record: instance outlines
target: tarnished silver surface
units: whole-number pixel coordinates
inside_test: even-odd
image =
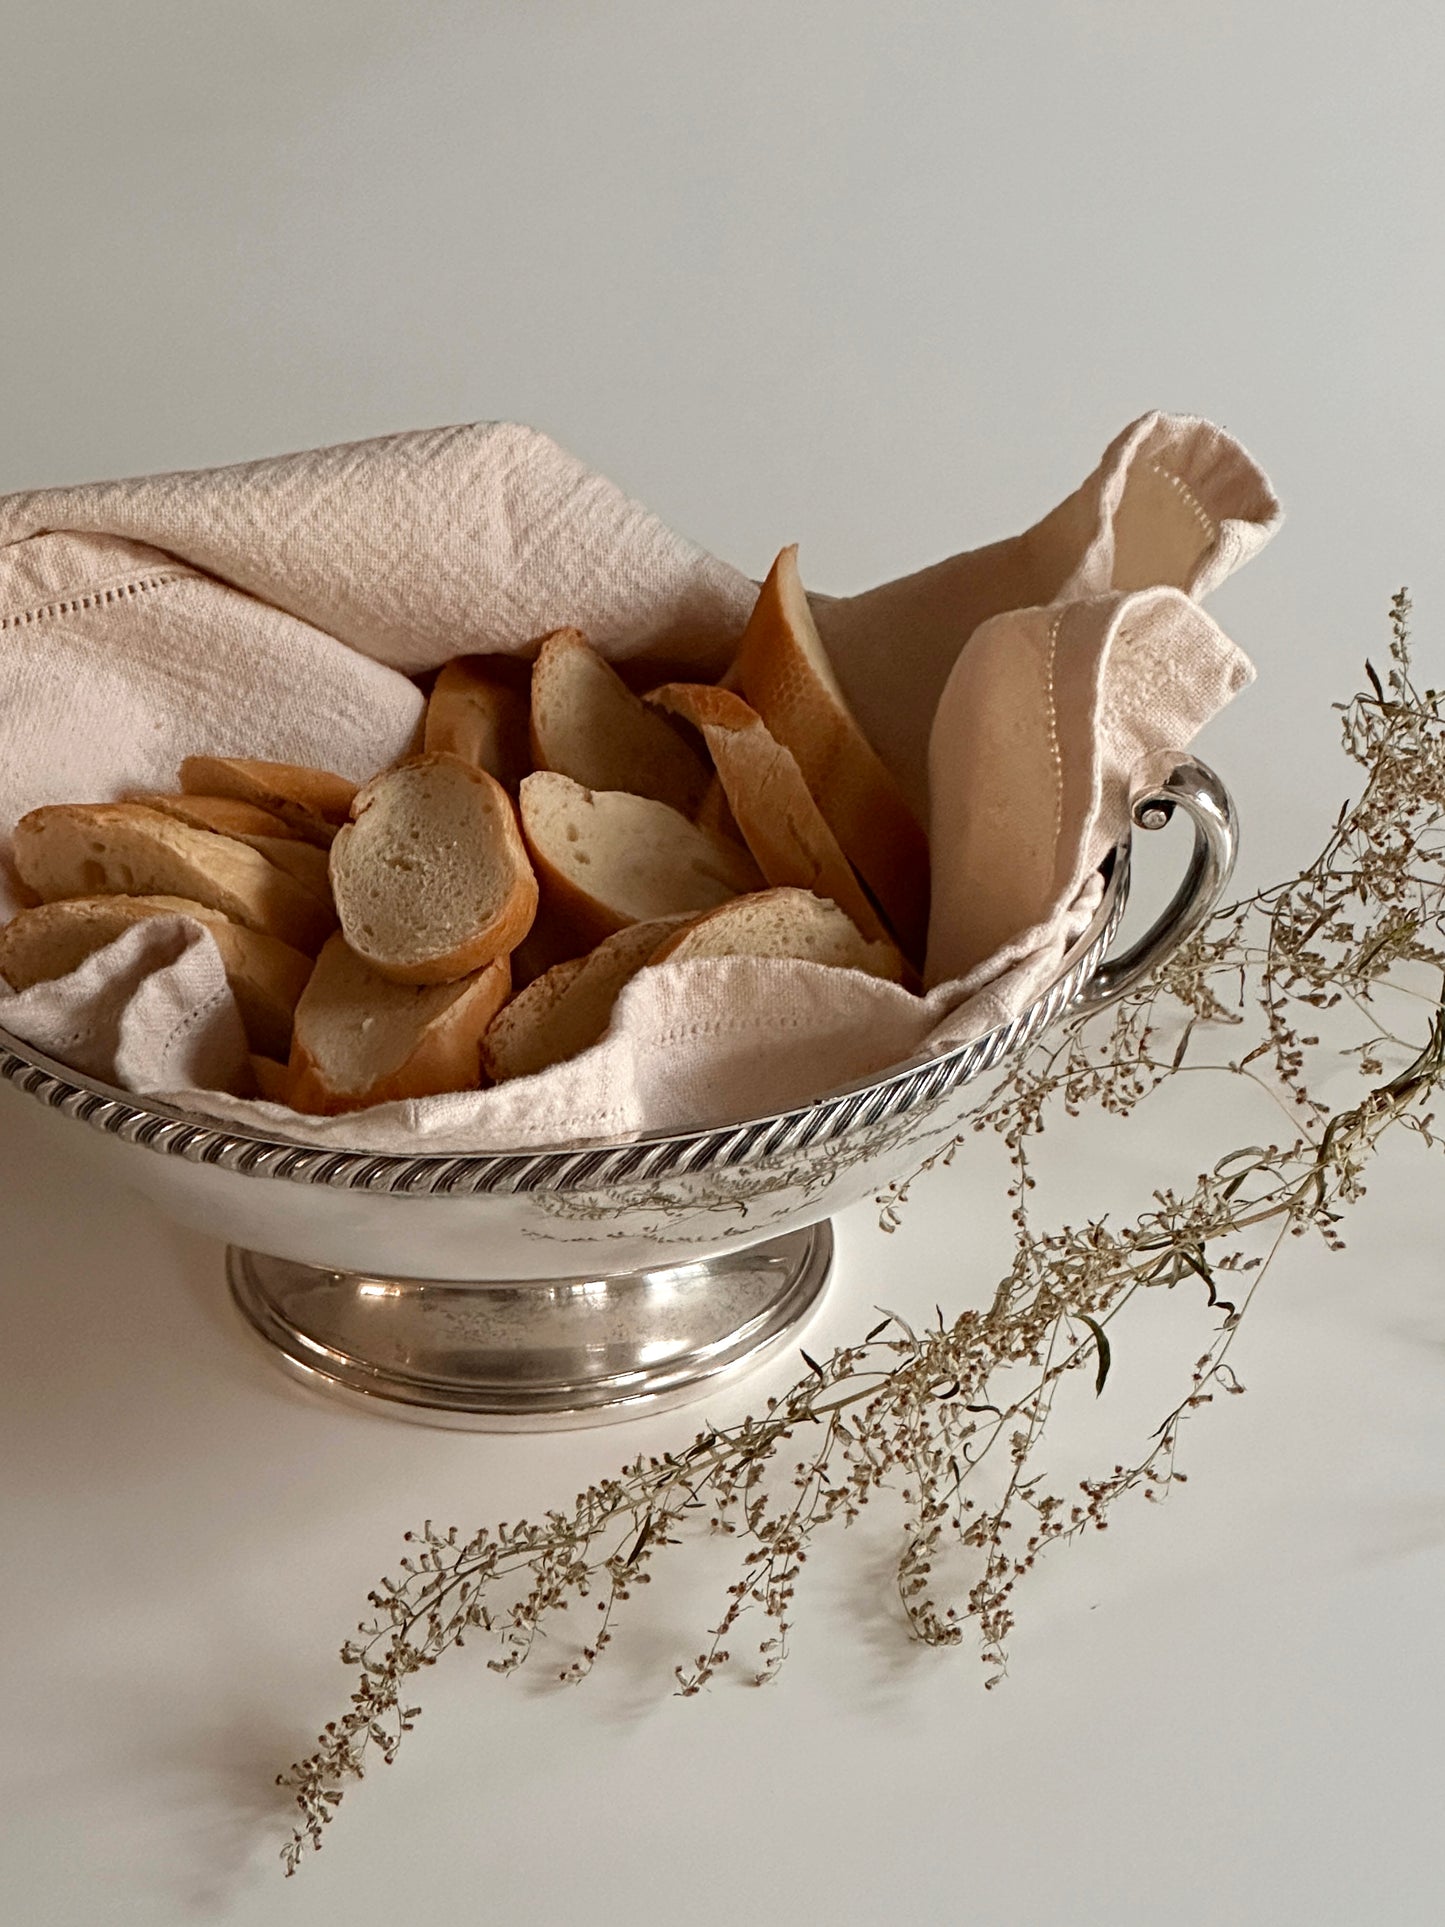
[[[247,1319],[297,1377],[404,1417],[466,1430],[588,1426],[665,1409],[761,1362],[797,1335],[826,1283],[833,1251],[832,1229],[826,1220],[799,1232],[710,1259],[617,1277],[459,1284],[448,1281],[373,1279],[230,1249],[227,1269],[233,1295]]]
[[[1170,823],[1175,807],[1183,808],[1190,817],[1195,837],[1188,865],[1174,896],[1148,931],[1124,952],[1101,962],[1081,988],[1074,1008],[1084,1014],[1118,998],[1160,966],[1201,927],[1213,910],[1232,873],[1237,850],[1237,833],[1232,802],[1222,783],[1206,766],[1171,752],[1160,752],[1148,759],[1137,775],[1132,817],[1137,827],[1156,831]]]
[[[1135,791],[1133,821],[1157,829],[1180,807],[1192,818],[1196,840],[1186,879],[1152,929],[1122,957],[1108,957],[1126,898],[1130,844],[1126,837],[1114,852],[1100,909],[1046,993],[1017,1017],[957,1049],[918,1059],[785,1112],[705,1129],[537,1150],[409,1156],[318,1149],[258,1133],[230,1130],[84,1078],[0,1032],[0,1077],[34,1099],[43,1128],[60,1131],[71,1154],[104,1164],[179,1220],[238,1248],[362,1285],[414,1281],[489,1289],[583,1281],[595,1292],[634,1275],[714,1267],[760,1245],[786,1239],[902,1176],[958,1125],[962,1086],[1017,1054],[1055,1021],[1110,1001],[1163,961],[1208,914],[1228,878],[1234,851],[1233,811],[1219,779],[1189,756],[1154,757]],[[357,1355],[354,1391],[373,1400],[426,1403],[394,1365]],[[454,1387],[431,1405],[452,1417],[462,1408],[515,1426],[521,1410]],[[232,1261],[252,1318],[279,1273]],[[645,1331],[637,1331],[636,1380],[626,1398],[648,1397]],[[786,1304],[794,1287],[784,1268],[765,1271]],[[272,1298],[273,1340],[292,1319]],[[531,1422],[558,1423],[540,1392]],[[571,1382],[559,1356],[548,1383]]]
[[[1023,1049],[1036,1035],[1080,1002],[1097,978],[1124,907],[1128,866],[1121,846],[1099,912],[1058,978],[1041,999],[1018,1016],[966,1045],[841,1089],[806,1105],[761,1118],[696,1131],[643,1135],[620,1142],[473,1154],[435,1153],[412,1156],[326,1149],[203,1122],[196,1115],[86,1079],[0,1030],[0,1075],[51,1108],[131,1145],[247,1177],[414,1198],[605,1189],[611,1185],[768,1163],[786,1153],[827,1143],[927,1105]]]

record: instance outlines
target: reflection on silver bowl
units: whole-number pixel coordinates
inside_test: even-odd
[[[1218,778],[1191,757],[1152,759],[1132,803],[1135,826],[1161,828],[1178,805],[1192,818],[1195,844],[1185,877],[1168,908],[1128,952],[1109,958],[1128,889],[1129,838],[1113,852],[1100,909],[1045,994],[1014,1019],[959,1049],[913,1061],[784,1113],[695,1131],[521,1152],[408,1156],[325,1150],[219,1126],[83,1078],[0,1032],[0,1077],[39,1102],[34,1115],[79,1157],[95,1159],[183,1223],[228,1242],[231,1291],[252,1325],[299,1376],[395,1416],[486,1429],[537,1429],[623,1418],[695,1397],[794,1339],[825,1284],[833,1245],[827,1217],[907,1173],[930,1144],[952,1133],[964,1108],[961,1087],[1020,1052],[1049,1025],[1107,1003],[1166,959],[1208,916],[1233,867],[1232,805]]]

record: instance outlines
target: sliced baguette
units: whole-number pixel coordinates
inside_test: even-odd
[[[729,678],[797,762],[806,783],[842,849],[879,902],[907,955],[918,963],[925,949],[929,895],[929,855],[926,835],[896,781],[866,739],[850,711],[819,638],[798,573],[795,546],[781,551],[761,590]]]
[[[198,828],[208,829],[247,844],[321,897],[329,899],[328,852],[303,838],[279,818],[255,806],[234,799],[146,793],[127,799]]]
[[[358,786],[331,772],[287,764],[247,759],[195,756],[184,759],[180,771],[181,789],[189,795],[232,798],[252,804],[276,816],[304,839],[327,848],[337,829],[346,819]]]
[[[659,801],[691,817],[707,793],[710,771],[673,724],[633,693],[577,630],[563,629],[544,640],[533,670],[531,690],[531,740],[536,769],[560,773],[595,791],[627,791]]]
[[[233,797],[159,793],[139,793],[127,799],[202,829],[248,841],[255,837],[301,841],[298,834],[274,813]]]
[[[354,952],[380,974],[399,984],[442,984],[466,976],[513,950],[526,935],[537,912],[538,888],[510,799],[497,780],[479,767],[445,751],[420,755],[372,780],[354,799],[353,822],[339,832],[331,849],[330,876],[342,930]]]
[[[593,943],[630,924],[678,914],[697,914],[759,884],[757,869],[744,850],[697,826],[663,803],[626,792],[590,790],[558,772],[536,772],[523,781],[519,797],[522,826],[551,915]]]
[[[857,970],[898,983],[906,966],[891,942],[868,942],[838,906],[797,888],[779,888],[740,897],[695,920],[664,939],[648,961],[653,964],[699,958],[744,955],[786,958]]]
[[[326,945],[297,1008],[286,1099],[294,1109],[311,1114],[334,1115],[385,1102],[476,1088],[480,1080],[480,1040],[510,991],[510,971],[504,957],[473,974],[443,985],[402,985],[378,975],[336,935]]]
[[[699,825],[735,842],[743,842],[742,833],[728,803],[726,793],[715,773],[694,819]]]
[[[702,732],[732,814],[766,882],[774,886],[795,886],[836,903],[867,938],[888,941],[888,933],[809,791],[794,756],[776,740],[758,714],[736,694],[708,685],[673,683],[653,691],[648,700],[688,721]]]
[[[261,836],[250,836],[236,840],[245,842],[329,905],[330,901],[329,858],[326,850],[298,838]]]
[[[171,896],[198,902],[232,920],[313,955],[337,923],[330,905],[248,845],[133,803],[45,806],[24,816],[14,831],[12,856],[21,877],[47,902],[69,897],[102,895]]]
[[[251,1071],[257,1094],[262,1100],[284,1106],[289,1104],[290,1076],[288,1065],[269,1056],[253,1053],[250,1058]]]
[[[529,739],[529,703],[530,663],[511,657],[473,655],[455,658],[439,671],[428,702],[424,730],[424,750],[450,752],[484,769],[513,794],[533,766]]]
[[[512,954],[511,964],[514,989],[520,989],[560,962],[580,958],[593,946],[595,939],[568,918],[558,914],[543,891],[536,918],[526,937]]]
[[[580,1053],[604,1036],[618,995],[681,919],[663,919],[626,926],[586,955],[559,963],[517,993],[494,1017],[482,1045],[482,1067],[494,1082],[531,1074]]]
[[[199,902],[165,896],[99,896],[51,902],[21,913],[0,931],[0,974],[18,991],[68,974],[139,921],[166,915],[186,916],[203,924],[214,937],[253,1050],[284,1058],[289,1049],[294,1009],[312,971],[311,959],[277,939],[237,924]]]

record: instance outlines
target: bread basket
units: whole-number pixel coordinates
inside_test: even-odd
[[[0,1031],[0,1077],[36,1103],[32,1116],[77,1159],[108,1170],[184,1224],[227,1242],[230,1289],[245,1316],[286,1367],[309,1382],[393,1416],[456,1427],[523,1430],[595,1424],[690,1400],[794,1340],[826,1284],[833,1249],[828,1217],[905,1174],[958,1124],[963,1086],[1020,1052],[1048,1027],[1107,1003],[1164,962],[1209,914],[1229,876],[1236,847],[1232,804],[1221,782],[1202,763],[1183,755],[1152,758],[1133,789],[1132,824],[1157,830],[1180,808],[1193,821],[1193,852],[1175,897],[1136,944],[1111,956],[1128,892],[1130,837],[1111,852],[1100,907],[1046,992],[1011,1021],[955,1050],[902,1064],[788,1112],[680,1133],[511,1153],[395,1155],[325,1149],[234,1130],[84,1078]]]

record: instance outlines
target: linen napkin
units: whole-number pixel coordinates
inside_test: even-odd
[[[924,997],[855,974],[782,959],[704,959],[645,971],[622,995],[606,1038],[572,1061],[500,1086],[315,1120],[217,1091],[237,1033],[219,1026],[216,947],[196,925],[155,920],[58,982],[0,996],[0,1028],[126,1088],[304,1141],[382,1150],[486,1150],[684,1128],[767,1112],[989,1029],[1039,994],[1098,901],[1097,866],[1126,826],[1130,774],[1149,751],[1181,748],[1253,672],[1197,600],[1270,537],[1281,516],[1266,477],[1231,436],[1194,418],[1149,414],[1121,433],[1083,484],[1031,529],[850,598],[814,598],[821,635],[860,723],[927,819],[932,843],[933,900]],[[581,627],[605,656],[654,659],[661,675],[722,673],[757,589],[532,429],[492,423],[401,435],[224,468],[17,494],[0,500],[0,836],[30,807],[172,787],[182,757],[207,752],[319,764],[361,781],[414,747],[423,703],[410,676],[463,652],[523,653],[551,627]],[[0,869],[0,915],[19,906],[13,875]]]

